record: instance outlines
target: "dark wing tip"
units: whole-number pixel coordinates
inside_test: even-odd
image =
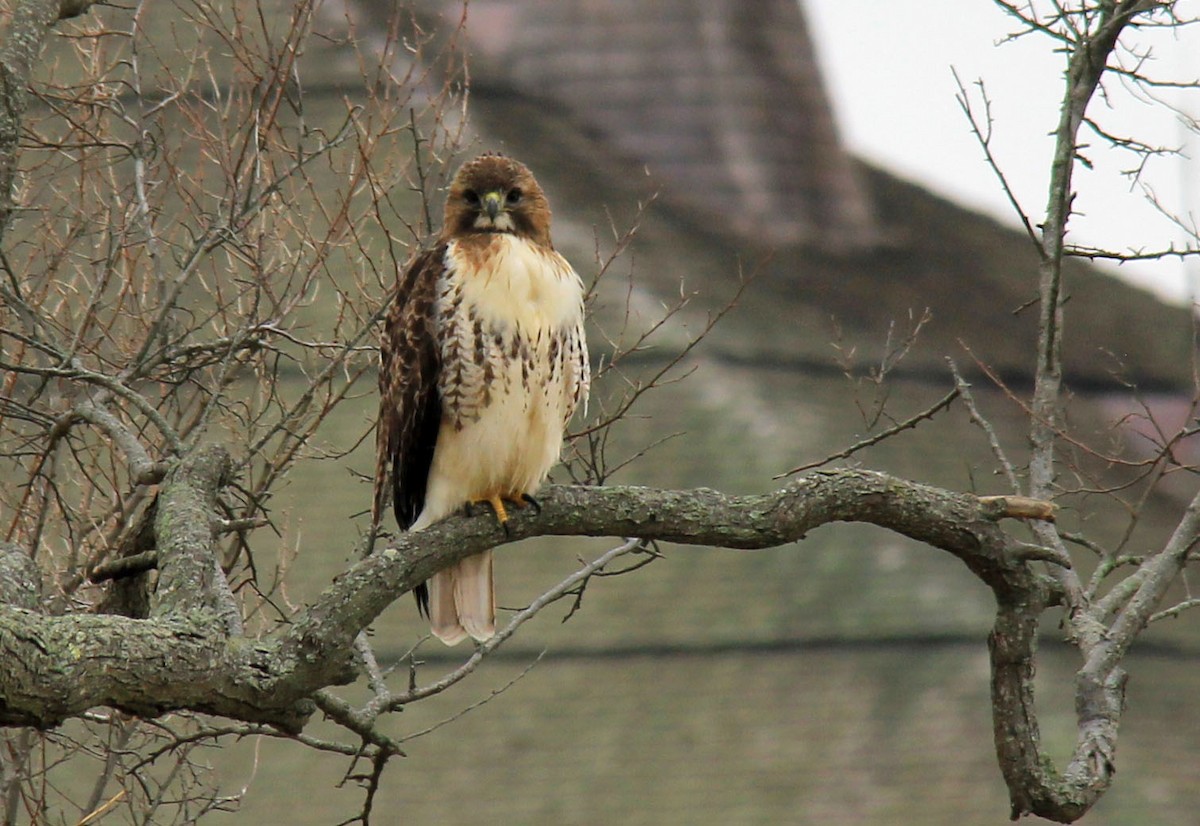
[[[419,615],[426,619],[430,619],[430,600],[428,586],[426,583],[422,582],[413,589],[413,593],[417,604]]]

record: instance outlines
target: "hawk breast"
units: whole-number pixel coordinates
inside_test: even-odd
[[[583,289],[580,279],[565,260],[553,250],[507,233],[465,237],[448,243],[434,311],[440,355],[438,386],[442,416],[431,468],[426,506],[417,527],[436,521],[464,503],[494,496],[515,497],[535,491],[558,459],[567,422],[588,391],[589,371],[583,328]]]

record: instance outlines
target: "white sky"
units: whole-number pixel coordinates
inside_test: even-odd
[[[855,153],[952,200],[1016,226],[1018,221],[957,103],[952,66],[980,103],[974,82],[982,79],[993,107],[993,150],[1026,212],[1036,225],[1044,211],[1052,140],[1049,135],[1056,126],[1064,60],[1047,37],[1033,35],[997,46],[1017,23],[990,0],[802,0],[843,137]],[[1120,173],[1138,162],[1129,154],[1096,145],[1088,154],[1095,169],[1078,168],[1075,181],[1078,194],[1070,241],[1120,250],[1155,250],[1186,243],[1185,234],[1150,206],[1142,189]],[[1152,158],[1141,177],[1165,205],[1179,214],[1200,213],[1200,140],[1183,129],[1174,113],[1135,97],[1121,83],[1109,81],[1110,101],[1095,98],[1089,112],[1107,131],[1158,145],[1184,146],[1191,158]],[[1175,81],[1200,77],[1200,27],[1178,31],[1138,31],[1137,43],[1153,46],[1152,76]],[[1122,265],[1116,273],[1169,299],[1188,300],[1188,282],[1200,281],[1200,263],[1174,260]],[[1164,98],[1200,118],[1200,92],[1162,91]],[[1177,0],[1179,16],[1200,16],[1200,0]]]

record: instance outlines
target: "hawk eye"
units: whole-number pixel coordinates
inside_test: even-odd
[[[480,202],[479,195],[473,190],[468,189],[463,193],[463,198],[466,203],[471,206],[478,206]]]
[[[514,188],[509,190],[506,197],[506,203],[510,206],[518,204],[521,200],[523,196],[523,191],[519,188]]]

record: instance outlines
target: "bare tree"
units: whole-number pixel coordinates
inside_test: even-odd
[[[1156,85],[1121,54],[1122,39],[1131,26],[1180,25],[1169,3],[1119,2],[1005,6],[1025,31],[1053,37],[1067,55],[1066,83],[1045,216],[1021,218],[1039,255],[1041,320],[1028,456],[1016,462],[994,445],[1012,492],[983,498],[860,469],[822,469],[823,461],[772,494],[757,496],[577,484],[546,489],[538,517],[514,519],[503,533],[488,519],[458,518],[366,553],[371,537],[345,537],[356,560],[310,604],[290,607],[255,548],[272,523],[271,495],[293,465],[328,455],[314,441],[333,408],[370,388],[376,325],[407,253],[431,228],[429,201],[462,143],[467,89],[456,32],[433,37],[401,12],[379,50],[358,54],[359,95],[330,112],[313,113],[298,58],[313,42],[314,4],[295,3],[283,22],[262,10],[184,2],[174,11],[186,25],[164,29],[144,5],[99,13],[77,0],[19,0],[0,21],[0,366],[0,455],[5,483],[0,492],[0,725],[5,726],[0,794],[5,823],[72,805],[85,823],[121,808],[135,821],[190,821],[235,802],[212,793],[190,751],[199,743],[255,733],[342,755],[367,792],[354,821],[368,822],[385,765],[404,748],[378,724],[386,715],[454,685],[547,604],[582,592],[596,573],[643,564],[655,541],[754,549],[792,542],[819,525],[842,521],[870,522],[952,553],[993,590],[998,610],[989,642],[996,751],[1016,816],[1030,813],[1065,823],[1079,819],[1110,786],[1124,697],[1123,657],[1146,625],[1198,602],[1164,603],[1200,538],[1200,496],[1192,500],[1166,544],[1138,557],[1059,530],[1051,503],[1118,469],[1133,481],[1096,481],[1113,495],[1133,484],[1143,498],[1182,464],[1173,449],[1191,430],[1164,434],[1153,457],[1132,462],[1088,446],[1068,429],[1063,413],[1064,257],[1100,254],[1066,245],[1077,159],[1090,104],[1105,78]],[[445,565],[494,546],[538,535],[611,536],[622,541],[530,604],[460,667],[428,684],[379,666],[364,631],[385,608]],[[1079,650],[1077,742],[1070,763],[1060,771],[1041,752],[1032,683],[1039,621],[1051,606],[1065,607],[1064,637]],[[578,434],[577,482],[604,481],[604,434],[663,373],[636,384]],[[956,390],[931,408],[829,458],[844,458],[962,403],[991,436],[960,376]],[[95,783],[76,798],[61,800],[41,778],[66,759],[96,761]],[[965,87],[961,98],[986,150],[992,124]],[[317,710],[342,727],[341,739],[318,739],[305,731]],[[1098,554],[1097,573],[1084,581],[1072,561],[1071,543]],[[371,699],[356,706],[330,690],[362,679]],[[51,50],[43,51],[57,20],[80,17]],[[1022,539],[999,524],[1005,518],[1027,519],[1033,534]],[[638,332],[614,356],[639,349]]]

